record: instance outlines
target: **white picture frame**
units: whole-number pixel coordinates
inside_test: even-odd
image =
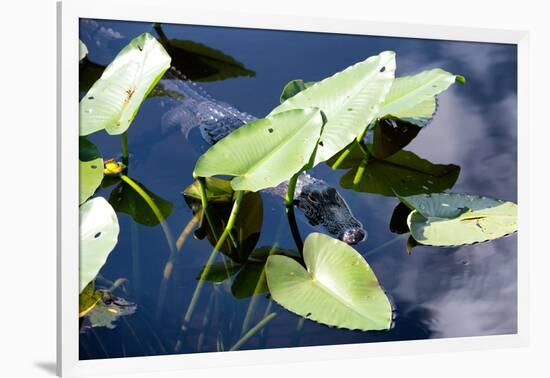
[[[123,0],[112,2],[89,0],[84,2],[68,1],[58,3],[58,121],[57,130],[58,152],[58,226],[57,287],[58,295],[57,312],[57,371],[60,376],[73,376],[180,370],[198,368],[245,365],[254,364],[354,358],[373,356],[472,350],[523,346],[528,344],[528,280],[529,236],[528,213],[529,203],[527,186],[528,180],[527,142],[528,138],[528,59],[529,37],[527,32],[517,31],[371,22],[356,20],[297,17],[239,12],[208,12],[190,9],[168,1]],[[78,357],[79,332],[77,311],[78,305],[79,268],[78,253],[79,244],[78,179],[78,122],[79,118],[78,95],[78,26],[80,18],[108,19],[134,21],[149,21],[184,24],[339,33],[516,44],[518,48],[518,197],[519,208],[518,259],[518,332],[514,335],[490,336],[366,344],[341,345],[195,354],[80,361]]]

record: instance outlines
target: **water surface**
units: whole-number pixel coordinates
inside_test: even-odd
[[[278,103],[280,91],[289,80],[300,78],[308,81],[319,80],[383,50],[397,51],[398,77],[437,67],[467,77],[467,86],[455,85],[439,96],[439,110],[434,120],[406,149],[434,163],[460,165],[461,173],[452,191],[476,194],[517,202],[517,48],[512,45],[261,30],[177,25],[164,25],[163,29],[169,37],[199,42],[231,56],[256,73],[254,77],[243,77],[200,84],[214,97],[258,117],[265,115]],[[239,349],[271,348],[506,334],[517,333],[517,235],[487,243],[446,249],[417,246],[409,256],[405,247],[406,239],[389,232],[389,222],[398,199],[343,189],[338,184],[344,171],[333,171],[321,165],[312,172],[338,189],[369,232],[369,238],[355,247],[367,259],[396,308],[394,327],[387,332],[364,332],[335,329],[310,321],[301,322],[299,317],[287,311],[264,295],[257,296],[251,323],[256,324],[269,309],[278,315]],[[210,243],[189,237],[177,257],[171,279],[167,282],[165,302],[159,303],[163,273],[170,251],[161,228],[140,225],[124,214],[118,214],[120,225],[119,242],[100,273],[105,283],[121,278],[127,280],[115,293],[138,306],[136,314],[119,319],[114,329],[98,327],[80,335],[80,359],[90,359],[228,350],[237,340],[251,299],[235,299],[231,293],[231,281],[216,285],[206,283],[190,323],[181,323],[197,281],[197,277],[211,250]],[[145,101],[128,132],[131,155],[130,175],[152,192],[173,204],[175,208],[166,221],[175,239],[193,217],[180,192],[192,182],[192,172],[196,159],[206,147],[196,132],[188,139],[178,131],[162,133],[160,120],[165,111],[166,99],[156,96]],[[88,48],[90,61],[105,65],[134,37],[146,30],[156,36],[151,24],[81,20],[81,38]],[[282,248],[295,249],[281,198],[262,193],[264,214],[263,225],[258,246],[278,244]],[[101,132],[90,137],[106,158],[120,156],[120,139]],[[298,211],[298,222],[302,235],[324,230],[310,226]],[[100,190],[97,194],[109,198],[111,187]]]

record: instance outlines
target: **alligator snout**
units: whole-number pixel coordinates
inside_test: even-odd
[[[364,229],[360,228],[352,228],[345,230],[340,236],[339,234],[339,239],[346,243],[350,245],[354,245],[362,241],[366,238],[367,234],[367,233]]]

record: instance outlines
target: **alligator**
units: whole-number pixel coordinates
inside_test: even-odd
[[[187,139],[191,130],[198,127],[202,138],[211,146],[244,124],[252,122],[258,118],[239,110],[233,106],[215,99],[197,84],[191,81],[182,73],[172,66],[165,74],[159,84],[162,92],[171,94],[174,98],[172,106],[162,115],[161,125],[163,132],[169,132],[179,127]],[[330,233],[348,244],[356,244],[366,239],[367,233],[362,224],[353,215],[349,207],[337,190],[324,181],[303,172],[298,178],[294,195],[294,205],[301,210],[310,224],[314,226],[321,225]],[[275,187],[263,191],[285,198],[288,182],[284,182]]]

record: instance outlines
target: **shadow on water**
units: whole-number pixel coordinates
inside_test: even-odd
[[[202,85],[213,97],[255,116],[265,116],[278,102],[281,89],[290,79],[318,80],[383,50],[397,51],[399,76],[437,67],[467,76],[468,84],[441,94],[437,116],[424,131],[388,120],[365,140],[374,157],[358,187],[350,183],[358,167],[353,163],[334,171],[321,164],[311,173],[338,188],[358,219],[367,227],[369,238],[355,247],[366,258],[396,307],[394,328],[386,332],[359,332],[332,328],[295,316],[271,300],[262,286],[241,284],[248,281],[259,282],[261,269],[246,259],[259,246],[274,246],[287,251],[296,250],[280,198],[262,192],[258,197],[263,209],[259,230],[255,229],[222,252],[242,256],[238,263],[220,260],[207,281],[189,322],[182,322],[215,236],[192,229],[197,210],[181,193],[193,183],[192,172],[196,159],[208,146],[196,128],[186,135],[177,128],[163,129],[163,115],[184,101],[176,92],[160,85],[143,104],[129,133],[131,159],[129,175],[158,201],[178,252],[173,253],[161,226],[139,200],[120,182],[100,188],[97,194],[110,199],[117,209],[120,226],[119,242],[100,273],[103,278],[127,277],[117,296],[138,306],[134,314],[117,318],[113,328],[92,327],[80,335],[80,359],[91,359],[229,350],[241,340],[244,332],[274,313],[278,314],[238,346],[242,349],[271,348],[516,333],[517,303],[517,235],[478,245],[446,249],[419,246],[407,250],[406,210],[393,195],[396,187],[401,195],[425,192],[424,185],[432,191],[449,190],[483,194],[508,200],[517,201],[516,47],[509,45],[228,28],[91,20],[80,20],[80,39],[88,46],[89,55],[81,65],[80,89],[83,93],[101,74],[104,68],[133,37],[146,31],[160,38],[182,73]],[[88,139],[100,147],[105,159],[118,157],[121,140],[97,132]],[[310,225],[302,214],[297,212],[297,224],[304,235],[323,229]],[[55,364],[38,362],[34,365],[54,374]]]

